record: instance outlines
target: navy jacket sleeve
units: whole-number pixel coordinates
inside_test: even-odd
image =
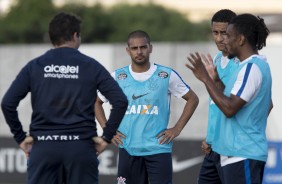
[[[102,70],[101,69],[100,75],[101,77],[98,84],[98,89],[109,101],[112,107],[109,117],[108,121],[106,124],[106,126],[103,131],[103,135],[106,140],[110,141],[115,134],[118,127],[124,115],[128,105],[128,101],[127,98],[118,84],[106,69]]]
[[[19,145],[23,140],[24,140],[26,136],[26,132],[23,131],[22,125],[19,119],[18,114],[17,108],[20,102],[27,94],[30,90],[29,79],[28,68],[26,65],[21,71],[11,85],[4,96],[1,103],[3,114],[9,127],[11,131],[14,136],[14,138]]]

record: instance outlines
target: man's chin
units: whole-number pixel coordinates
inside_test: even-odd
[[[142,65],[146,63],[146,60],[135,60],[135,63],[138,65]]]
[[[226,45],[218,44],[217,47],[219,51],[226,51],[227,50],[225,46]]]

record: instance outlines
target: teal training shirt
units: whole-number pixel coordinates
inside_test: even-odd
[[[242,157],[250,159],[265,161],[267,160],[267,141],[265,132],[271,99],[271,90],[272,82],[270,70],[268,63],[266,61],[255,55],[249,60],[244,63],[240,64],[238,68],[234,73],[227,84],[225,90],[225,95],[229,96],[231,95],[231,91],[237,78],[238,74],[243,67],[246,66],[243,83],[235,96],[241,97],[242,93],[250,86],[245,85],[251,69],[255,65],[257,65],[262,75],[262,82],[260,87],[255,94],[255,96],[248,102],[232,117],[228,119],[222,112],[220,115],[220,123],[217,123],[216,132],[213,144],[212,145],[213,150],[222,155],[229,156]]]
[[[159,144],[159,139],[156,138],[159,133],[167,128],[170,111],[170,95],[168,94],[169,78],[170,80],[171,69],[163,66],[157,65],[157,69],[150,78],[144,81],[136,81],[130,73],[129,66],[124,67],[115,71],[115,78],[118,83],[126,95],[129,103],[128,108],[118,130],[127,137],[123,140],[123,146],[130,155],[137,156],[141,156],[171,152],[172,148],[172,143],[168,144]]]
[[[220,52],[215,56],[214,61],[214,65],[215,65],[220,79],[223,83],[225,86],[226,84],[230,78],[231,74],[238,68],[238,61],[237,61],[234,59],[227,59],[229,58],[223,56],[222,52]],[[206,142],[211,145],[212,143],[213,145],[213,141],[215,133],[215,124],[219,121],[218,119],[220,111],[221,111],[217,106],[212,100],[211,97],[209,100],[208,125],[207,129]]]

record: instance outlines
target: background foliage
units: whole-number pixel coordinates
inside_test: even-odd
[[[82,18],[82,42],[86,43],[101,42],[124,42],[128,33],[139,28],[146,31],[151,35],[153,41],[181,42],[190,41],[205,41],[209,39],[210,31],[210,26],[208,22],[204,22],[196,24],[189,21],[185,16],[178,12],[151,3],[144,5],[136,5],[120,4],[110,8],[106,8],[99,4],[89,7],[77,4],[69,4],[62,7],[55,7],[50,0],[39,1],[37,0],[19,0],[17,4],[5,15],[0,18],[0,43],[42,43],[49,42],[48,31],[48,23],[55,14],[61,11],[71,12],[76,14]]]

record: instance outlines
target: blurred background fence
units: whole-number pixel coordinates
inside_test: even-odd
[[[173,155],[174,159],[174,169],[175,175],[174,180],[176,184],[180,184],[183,181],[188,181],[195,182],[203,156],[200,150],[200,143],[205,137],[207,121],[208,94],[202,83],[197,80],[190,71],[185,67],[186,59],[188,53],[197,51],[214,55],[217,51],[215,46],[212,42],[202,43],[153,43],[153,52],[151,56],[151,61],[163,65],[169,66],[176,70],[182,77],[198,95],[200,99],[200,103],[195,113],[189,122],[175,142]],[[265,171],[270,173],[271,177],[264,178],[271,178],[280,176],[279,182],[281,182],[282,171],[281,167],[281,155],[282,129],[279,113],[282,111],[280,94],[282,94],[282,86],[277,83],[281,75],[280,71],[282,64],[278,59],[281,51],[281,44],[270,44],[260,52],[267,56],[272,70],[273,80],[273,96],[274,108],[270,115],[268,123],[267,133],[270,143],[269,169]],[[1,58],[0,67],[0,97],[2,97],[10,84],[20,70],[28,61],[50,49],[52,45],[44,44],[37,44],[33,45],[10,45],[0,46],[0,54]],[[18,148],[13,139],[1,113],[0,116],[0,183],[5,181],[14,182],[24,181],[26,170],[26,161],[23,154]],[[115,69],[129,64],[130,60],[125,50],[126,44],[82,44],[80,51],[96,59],[100,62],[111,72]],[[113,146],[100,156],[100,165],[101,183],[113,183],[115,179],[117,150]],[[30,97],[28,96],[20,103],[19,110],[19,114],[25,130],[28,131],[28,127],[30,122],[31,110]],[[176,122],[182,111],[184,105],[184,101],[172,97],[170,127]],[[106,114],[109,114],[109,109],[106,104]],[[98,126],[100,134],[101,129]]]

